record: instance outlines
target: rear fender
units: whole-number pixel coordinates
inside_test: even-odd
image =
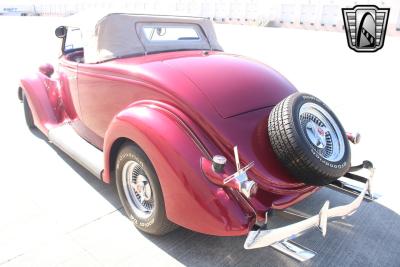
[[[35,124],[44,134],[48,135],[48,130],[64,121],[64,113],[62,108],[62,104],[59,93],[59,84],[56,80],[48,78],[48,77],[40,73],[35,74],[21,79],[20,83],[23,93],[26,97],[30,106]]]
[[[131,140],[139,146],[147,155],[153,164],[161,184],[167,216],[173,222],[187,228],[203,233],[222,236],[243,235],[247,233],[254,222],[254,213],[247,207],[231,192],[211,183],[202,173],[200,162],[201,157],[209,157],[206,150],[198,143],[193,134],[183,121],[169,110],[152,103],[139,103],[124,110],[115,117],[106,133],[104,146],[105,166],[103,178],[105,182],[110,182],[114,168],[116,156],[112,156],[115,146],[121,138]]]

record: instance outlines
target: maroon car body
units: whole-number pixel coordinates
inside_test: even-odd
[[[276,71],[262,63],[220,51],[199,49],[184,51],[168,51],[112,59],[96,63],[86,63],[75,59],[83,56],[82,49],[66,53],[60,57],[57,73],[52,75],[52,65],[43,65],[39,71],[31,76],[21,79],[20,93],[25,95],[32,111],[35,126],[46,135],[53,129],[69,123],[78,135],[104,153],[104,169],[99,177],[106,183],[113,183],[117,151],[125,141],[130,140],[143,150],[153,164],[161,185],[168,219],[177,224],[201,233],[222,236],[237,236],[247,234],[257,221],[264,220],[265,213],[272,209],[284,209],[300,201],[320,188],[304,184],[290,175],[278,160],[269,143],[266,130],[269,114],[274,106],[283,99],[296,91],[295,87]],[[247,199],[235,189],[218,185],[212,182],[211,160],[213,155],[224,155],[227,159],[225,170],[226,175],[235,172],[234,145],[239,147],[241,164],[256,163],[248,173],[249,177],[257,183],[258,189],[256,194]]]

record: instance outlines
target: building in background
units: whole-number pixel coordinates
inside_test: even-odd
[[[361,1],[329,0],[218,0],[78,0],[15,0],[0,2],[0,12],[7,15],[38,14],[46,16],[64,16],[87,10],[95,9],[122,10],[126,12],[140,13],[186,15],[208,17],[218,22],[228,23],[251,24],[280,27],[297,27],[328,30],[342,30],[343,26],[341,7],[352,7],[357,4],[374,4],[380,7],[391,7],[388,30],[400,30],[400,1],[396,0],[378,1],[365,0]],[[19,12],[22,10],[31,10],[28,12]]]
[[[10,2],[5,2],[4,4],[3,0],[1,3],[0,1],[0,15],[7,16],[35,16],[39,15],[34,4],[30,3],[18,3],[18,1],[14,3]]]

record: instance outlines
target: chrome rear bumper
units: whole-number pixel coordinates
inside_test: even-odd
[[[350,203],[346,205],[329,208],[329,200],[326,201],[320,210],[319,214],[313,216],[293,224],[277,228],[271,229],[267,229],[267,222],[261,227],[259,229],[250,231],[246,239],[244,246],[245,249],[251,249],[269,246],[271,246],[281,251],[283,250],[290,250],[292,254],[297,254],[298,247],[289,241],[299,236],[309,229],[316,227],[321,231],[323,236],[326,234],[328,219],[338,217],[351,216],[361,204],[364,198],[367,194],[372,198],[370,187],[371,180],[374,170],[372,163],[366,160],[362,165],[356,166],[355,171],[365,168],[370,171],[370,177],[366,178],[353,174],[351,178],[349,178],[363,183],[363,187],[360,188],[358,196]],[[345,186],[346,184],[342,182],[341,187],[335,186],[336,190],[349,191]],[[309,255],[304,258],[302,257],[296,258],[299,260],[305,260],[312,257],[314,255]],[[297,249],[290,249],[294,246]],[[354,191],[354,187],[352,187],[353,193]]]

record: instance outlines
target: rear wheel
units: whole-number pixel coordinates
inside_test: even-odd
[[[24,93],[23,96],[23,100],[24,110],[25,120],[27,125],[30,129],[34,129],[35,127],[32,112],[26,97]]]
[[[313,185],[325,185],[330,183],[345,174],[350,169],[350,147],[344,130],[341,124],[335,115],[326,104],[317,98],[311,95],[300,93],[296,93],[289,96],[276,105],[270,114],[268,124],[268,133],[271,144],[274,151],[280,160],[294,176],[305,183]]]
[[[122,147],[117,156],[116,169],[116,181],[119,197],[127,215],[137,228],[145,232],[156,235],[163,235],[177,228],[178,227],[167,219],[165,209],[162,191],[157,175],[150,161],[142,150],[134,144],[128,143]]]

